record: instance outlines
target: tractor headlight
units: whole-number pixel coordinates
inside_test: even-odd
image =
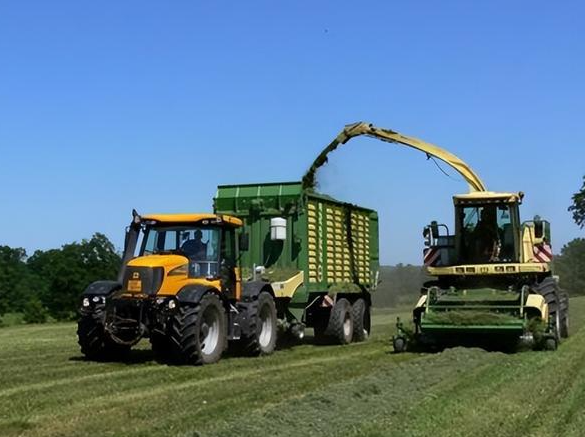
[[[176,308],[177,304],[176,300],[172,299],[170,300],[169,300],[168,304],[168,308],[172,310]]]
[[[85,297],[87,298],[83,298],[82,302],[82,306],[85,308],[89,307],[90,306],[90,302],[89,298]]]

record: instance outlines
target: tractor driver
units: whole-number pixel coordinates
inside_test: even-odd
[[[482,208],[479,222],[477,224],[473,233],[473,237],[475,241],[475,258],[476,262],[493,262],[499,260],[500,244],[499,230],[497,220],[496,206],[486,206]]]
[[[207,251],[207,243],[202,243],[202,231],[198,229],[194,231],[194,238],[186,241],[182,244],[181,249],[190,258],[197,260],[205,260]]]

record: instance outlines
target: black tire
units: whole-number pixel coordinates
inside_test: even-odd
[[[393,348],[395,353],[401,353],[405,351],[406,349],[406,339],[402,337],[395,337],[393,340]]]
[[[190,364],[195,365],[215,363],[220,359],[227,343],[227,327],[225,311],[219,297],[212,293],[203,296],[198,304],[182,304],[178,306],[177,311],[172,317],[169,338],[170,355],[173,362],[179,364]]]
[[[561,291],[560,296],[560,336],[563,338],[567,338],[569,335],[569,297],[567,293]]]
[[[352,341],[354,329],[350,302],[345,298],[339,298],[331,310],[329,321],[326,332],[327,335],[333,339],[336,343],[343,344],[348,344]]]
[[[370,330],[371,328],[370,309],[365,300],[359,297],[353,304],[351,308],[351,314],[353,322],[353,342],[360,342],[366,340],[369,336]]]
[[[327,319],[320,318],[313,321],[314,342],[317,344],[325,344],[327,341],[327,337],[326,332],[328,323]]]
[[[257,299],[248,306],[247,310],[248,312],[247,317],[249,321],[249,334],[244,336],[241,341],[241,348],[245,354],[256,356],[261,355],[269,355],[275,350],[277,339],[277,314],[274,299],[269,292],[264,291],[259,294]]]
[[[130,350],[130,346],[122,345],[115,343],[104,330],[105,305],[100,304],[95,306],[92,312],[86,312],[82,314],[78,321],[77,336],[81,351],[88,359],[99,361],[108,360],[115,360],[124,358]]]
[[[169,337],[160,332],[152,332],[150,336],[150,341],[153,353],[156,361],[163,363],[169,361],[171,354],[171,350]]]
[[[548,351],[554,351],[557,349],[558,345],[558,341],[554,338],[547,338],[544,343],[544,349]]]
[[[542,295],[548,307],[550,321],[552,320],[552,329],[555,340],[557,344],[561,337],[562,326],[561,319],[560,294],[558,285],[554,278],[550,277],[547,277],[540,283],[534,286],[533,289],[541,295]]]

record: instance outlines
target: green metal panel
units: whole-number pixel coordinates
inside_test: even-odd
[[[242,267],[251,268],[255,265],[262,265],[266,267],[303,270],[305,274],[305,289],[296,293],[291,304],[306,304],[309,291],[327,292],[333,285],[343,282],[358,284],[367,290],[374,290],[379,265],[378,244],[378,217],[375,211],[338,201],[328,196],[302,189],[302,182],[273,183],[219,186],[214,202],[215,213],[237,216],[244,221],[244,231],[250,235],[250,250],[241,256]],[[285,241],[274,241],[270,239],[270,219],[275,217],[285,218],[287,222],[287,237]]]

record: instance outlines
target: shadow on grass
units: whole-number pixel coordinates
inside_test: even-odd
[[[68,361],[87,362],[112,363],[118,363],[131,365],[157,361],[152,350],[148,349],[136,349],[119,355],[108,355],[98,358],[90,358],[86,357],[82,354],[70,357]]]

